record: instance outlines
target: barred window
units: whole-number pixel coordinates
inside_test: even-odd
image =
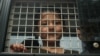
[[[11,52],[10,47],[13,44],[19,43],[24,45],[26,49],[27,47],[28,49],[28,51],[26,52],[24,51],[20,53],[40,53],[38,54],[45,53],[60,53],[58,52],[65,54],[63,53],[70,54],[75,54],[73,53],[80,54],[82,51],[82,45],[81,41],[78,36],[77,32],[80,22],[79,23],[78,13],[77,0],[12,0],[11,9],[10,11],[9,22],[8,26],[6,39],[5,52]],[[49,46],[51,41],[51,44],[54,40],[53,46]],[[53,51],[48,49],[52,48],[53,49],[54,49]],[[49,48],[47,48],[48,46]],[[58,43],[60,44],[57,44]]]

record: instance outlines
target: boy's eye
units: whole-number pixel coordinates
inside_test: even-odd
[[[57,25],[62,23],[60,21],[56,21],[55,24]]]
[[[47,23],[41,23],[41,25],[47,25]]]

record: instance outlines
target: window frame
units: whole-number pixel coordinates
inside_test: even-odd
[[[10,8],[11,0],[2,0],[2,5],[0,15],[0,39],[1,37],[0,41],[1,45],[0,43],[0,52],[4,51],[5,40],[6,36],[7,26],[8,25],[7,22],[8,24],[9,12]]]

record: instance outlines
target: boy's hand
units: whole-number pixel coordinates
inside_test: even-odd
[[[12,44],[10,47],[11,51],[14,52],[23,52],[27,51],[27,50],[23,44],[15,43],[17,44]]]

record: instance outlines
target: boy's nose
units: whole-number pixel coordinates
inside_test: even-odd
[[[50,32],[54,32],[54,24],[52,23],[50,23],[48,27],[49,31]]]

